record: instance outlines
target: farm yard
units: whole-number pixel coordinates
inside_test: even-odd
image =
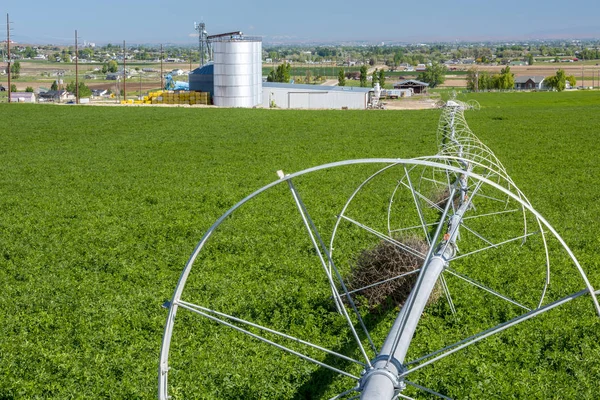
[[[75,64],[71,63],[54,64],[45,62],[23,61],[21,73],[19,79],[13,80],[18,90],[24,91],[26,87],[31,87],[35,90],[42,88],[49,88],[59,72],[65,85],[75,80]],[[582,72],[581,63],[540,63],[529,66],[512,66],[511,71],[517,76],[550,76],[555,74],[558,68],[564,69],[567,75],[573,75],[577,81],[577,85],[594,86],[599,86],[600,66],[588,61],[585,65],[582,81]],[[337,75],[339,70],[343,68],[345,72],[358,72],[359,67],[340,67],[332,64],[310,65],[299,63],[293,63],[290,77],[304,79],[308,71],[313,78],[321,76],[321,84],[337,84]],[[128,68],[147,68],[152,69],[156,72],[141,73],[128,79],[127,86],[130,93],[146,92],[160,89],[160,64],[152,63],[133,63],[128,63]],[[105,80],[105,74],[93,70],[99,66],[95,64],[80,64],[79,79],[92,89],[105,89],[117,92],[123,85],[114,80]],[[446,88],[463,88],[467,87],[466,72],[469,66],[463,65],[457,70],[446,73],[446,81],[440,86]],[[386,87],[391,89],[395,81],[403,79],[416,79],[419,73],[415,71],[388,71]],[[163,67],[165,74],[174,69],[190,70],[190,63],[164,63]],[[477,68],[482,71],[487,71],[493,74],[499,73],[503,66],[492,66],[482,65]],[[263,64],[263,75],[267,76],[272,69],[276,68],[277,64]],[[347,80],[347,86],[358,86],[358,81]],[[187,74],[175,77],[176,80],[187,81]],[[376,65],[380,68],[388,68],[381,65]],[[192,68],[196,68],[196,64],[192,64]],[[371,66],[370,71],[375,69]]]
[[[0,297],[0,314],[4,339],[0,343],[0,398],[156,398],[159,350],[167,311],[160,306],[170,298],[183,267],[198,241],[215,220],[244,196],[277,179],[276,171],[293,172],[334,161],[373,157],[406,158],[435,154],[439,110],[397,111],[327,111],[100,107],[0,104],[0,113],[11,120],[3,136],[0,193],[0,279],[4,289]],[[482,110],[465,112],[472,131],[493,150],[536,209],[558,230],[579,260],[595,288],[600,287],[600,238],[596,232],[600,213],[598,115],[600,108],[599,91],[558,93],[478,93],[459,98],[478,100]],[[187,289],[190,297],[240,316],[250,316],[274,328],[305,335],[301,338],[355,356],[352,340],[330,299],[330,292],[287,189],[282,187],[258,199],[257,203],[225,222],[202,258]],[[600,320],[586,296],[466,349],[416,373],[411,379],[452,398],[597,399],[600,384]],[[171,353],[170,392],[174,399],[329,398],[352,387],[353,382],[180,309]],[[517,315],[515,310],[464,287],[457,281],[448,281],[458,309],[455,318],[442,298],[427,308],[414,340],[413,357]],[[357,185],[378,166],[323,171],[296,183],[326,242],[340,208]],[[558,264],[549,290],[553,300],[584,288],[580,276]],[[492,286],[526,287],[530,276],[519,273],[520,261],[515,259],[513,282],[492,272],[484,261],[479,266]],[[367,314],[376,344],[381,342],[395,317],[394,309]],[[359,375],[359,368],[338,362],[337,366]],[[417,398],[431,398],[410,389],[405,394]],[[384,196],[389,187],[374,189],[374,196]],[[343,272],[349,274],[353,266],[344,264]]]

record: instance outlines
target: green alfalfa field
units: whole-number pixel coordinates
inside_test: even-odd
[[[103,107],[1,104],[0,112],[3,122],[0,173],[0,361],[0,399],[156,398],[159,351],[167,310],[160,305],[171,296],[185,262],[202,235],[221,214],[249,193],[277,179],[276,170],[291,172],[334,161],[372,157],[412,157],[435,154],[439,110],[409,111],[310,111]],[[495,152],[521,190],[566,240],[596,287],[600,287],[600,217],[600,92],[514,93],[468,95],[482,104],[481,111],[466,111],[471,129]],[[331,304],[323,278],[306,266],[316,261],[304,232],[283,228],[298,219],[292,199],[273,201],[268,193],[249,214],[231,219],[190,284],[191,296],[292,333],[335,350],[353,354],[351,338]],[[435,366],[424,368],[410,379],[453,398],[596,399],[600,391],[600,321],[586,296],[451,356]],[[353,382],[180,310],[175,328],[170,382],[173,398],[243,399],[286,399],[327,398],[353,386]],[[514,314],[482,296],[469,298],[468,311],[453,318],[443,300],[428,308],[415,339],[418,347],[435,349],[447,330],[469,321],[475,331]],[[297,183],[311,212],[326,232],[340,206],[361,180],[350,171],[316,174],[312,180]],[[583,282],[574,272],[560,271],[552,289],[555,298],[583,289]],[[396,313],[392,311],[367,319],[380,343]],[[267,236],[279,257],[266,260],[255,246]],[[284,187],[275,190],[278,200],[286,197]],[[410,396],[429,399],[424,393],[411,391]]]

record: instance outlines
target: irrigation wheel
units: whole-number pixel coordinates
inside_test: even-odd
[[[197,244],[180,277],[171,301],[164,304],[169,310],[161,350],[159,372],[159,399],[207,385],[222,385],[224,396],[284,397],[285,381],[295,374],[283,371],[287,367],[300,372],[304,362],[331,372],[331,386],[311,396],[372,399],[412,398],[420,393],[449,399],[443,388],[437,391],[418,382],[419,371],[446,361],[448,356],[581,296],[590,294],[596,311],[600,315],[597,293],[565,241],[519,190],[495,155],[473,135],[464,119],[464,111],[474,106],[451,100],[443,110],[438,130],[439,152],[436,156],[411,159],[358,159],[322,165],[287,175],[280,172],[279,179],[247,196],[219,218]],[[420,266],[406,272],[377,276],[370,282],[354,283],[358,260],[384,243],[420,262]],[[402,300],[397,318],[388,308],[379,313],[365,293],[401,280],[410,280],[409,295]],[[581,290],[566,296],[549,285],[556,270],[559,277],[572,272],[581,276]],[[270,389],[268,379],[258,380],[265,388],[257,395],[249,386],[259,359],[269,376],[283,380]],[[183,371],[202,358],[204,352],[212,353],[212,360],[222,361],[195,379]],[[264,346],[248,348],[244,336],[292,355],[281,362]],[[425,308],[435,287],[441,288],[443,299]],[[226,376],[238,376],[237,383],[225,380],[212,369],[227,370]],[[175,369],[171,370],[171,349],[177,341]],[[177,336],[179,323],[198,328],[197,334],[190,327]],[[438,324],[440,333],[428,338],[434,323]],[[191,318],[195,314],[206,322],[201,326]],[[173,373],[176,384],[170,390],[168,378]],[[243,379],[235,371],[242,369],[249,374]],[[239,391],[226,391],[237,384]]]

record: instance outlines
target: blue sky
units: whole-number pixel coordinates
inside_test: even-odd
[[[299,41],[303,40],[328,41],[354,40],[410,42],[441,40],[450,41],[455,40],[520,39],[555,37],[600,37],[600,0],[585,0],[574,3],[551,0],[545,2],[508,0],[497,2],[467,0],[454,2],[436,0],[403,2],[382,0],[375,2],[351,0],[343,2],[306,0],[302,1],[248,1],[230,0],[196,1],[186,0],[170,1],[158,0],[136,1],[61,1],[33,0],[29,1],[5,1],[0,8],[3,31],[6,12],[10,14],[13,38],[19,42],[58,43],[72,41],[75,28],[79,33],[80,40],[101,43],[119,43],[125,40],[129,43],[195,43],[193,24],[197,21],[204,21],[210,34],[239,30],[248,35],[264,36],[266,41],[278,40]]]

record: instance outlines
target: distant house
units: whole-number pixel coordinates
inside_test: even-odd
[[[416,67],[416,71],[425,71],[426,69],[427,68],[425,64],[418,64]]]
[[[11,92],[10,98],[11,102],[28,103],[35,103],[36,101],[36,97],[34,93],[32,92]]]
[[[412,89],[415,94],[424,93],[427,89],[429,85],[428,83],[423,82],[416,80],[404,80],[398,82],[393,85],[395,90],[396,89]]]
[[[175,76],[179,76],[184,75],[184,71],[181,69],[173,69],[171,72],[172,75]]]
[[[516,76],[515,79],[515,90],[541,90],[545,88],[543,83],[545,78],[544,76]]]
[[[105,89],[95,89],[93,90],[92,91],[92,96],[95,97],[102,97],[107,95],[108,93],[109,92]]]
[[[63,101],[68,99],[69,97],[69,93],[65,90],[51,90],[46,92],[42,93],[39,94],[39,101],[42,102],[50,102]]]
[[[107,73],[106,78],[106,80],[119,80],[122,78],[123,74],[122,72],[118,73]]]

